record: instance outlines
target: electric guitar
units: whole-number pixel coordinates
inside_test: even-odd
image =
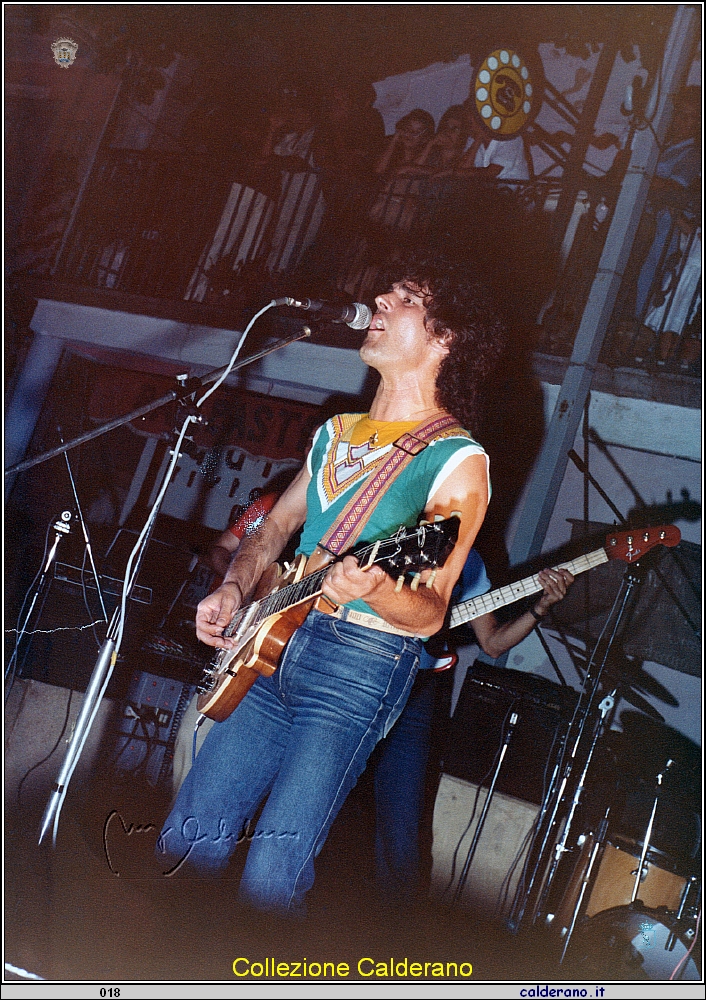
[[[204,672],[197,702],[198,712],[212,719],[222,721],[232,713],[260,674],[268,676],[274,673],[285,645],[320,597],[323,581],[333,560],[324,550],[317,549],[311,557],[299,556],[285,574],[278,576],[279,568],[275,564],[263,574],[253,602],[237,611],[222,635],[234,638],[236,645],[233,649],[220,650]],[[432,570],[425,586],[431,586],[436,569],[443,566],[457,539],[461,520],[454,514],[447,519],[421,523],[415,528],[401,527],[389,538],[355,549],[353,553],[363,569],[377,564],[396,580],[399,590],[408,579],[412,590],[418,589],[422,570]]]
[[[672,547],[678,544],[681,538],[679,528],[670,525],[651,528],[642,528],[610,534],[606,538],[605,546],[570,561],[559,564],[554,569],[564,568],[575,576],[613,559],[620,559],[630,564],[635,562],[658,544]],[[454,628],[489,612],[508,605],[543,589],[537,574],[454,605],[451,609],[448,628]]]

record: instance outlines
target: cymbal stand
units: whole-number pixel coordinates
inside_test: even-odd
[[[582,765],[580,774],[572,795],[570,807],[563,826],[562,836],[555,849],[555,856],[553,866],[548,877],[543,901],[547,899],[554,875],[565,854],[574,852],[574,848],[568,846],[571,831],[577,811],[580,806],[587,779],[588,773],[594,758],[598,742],[603,735],[612,715],[615,704],[615,688],[611,693],[605,696],[598,705],[598,717],[594,719],[594,724],[589,748]],[[568,942],[565,936],[565,945],[562,954],[562,959]],[[575,923],[575,914],[570,926],[571,931]]]
[[[580,914],[582,910],[583,902],[588,888],[591,883],[596,862],[607,838],[608,822],[611,807],[607,807],[598,827],[595,838],[591,845],[589,861],[581,877],[580,887],[574,907],[570,914],[569,925],[565,928],[563,949],[559,961],[560,966],[563,962]]]
[[[666,764],[664,771],[657,775],[657,785],[656,792],[647,828],[645,834],[643,846],[638,866],[635,875],[635,880],[631,897],[631,903],[637,899],[641,881],[646,870],[646,858],[649,850],[655,816],[662,789],[662,785],[664,777],[673,765],[674,761],[669,759]]]
[[[518,899],[510,919],[511,929],[518,931],[527,917],[535,927],[541,919],[550,929],[556,911],[547,905],[565,855],[575,853],[575,848],[569,846],[572,829],[596,746],[605,728],[606,719],[614,704],[614,692],[598,703],[601,680],[613,646],[622,633],[646,570],[646,558],[628,566],[618,594],[588,663],[583,689],[563,743],[569,749],[557,768],[540,813],[542,820],[535,836],[536,847],[531,855],[529,882],[523,898]],[[561,822],[563,824],[559,841],[555,839]],[[586,736],[590,742],[586,748]]]

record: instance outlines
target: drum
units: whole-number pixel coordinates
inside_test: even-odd
[[[585,922],[576,932],[572,945],[571,956],[572,971],[582,979],[601,979],[663,981],[699,981],[701,976],[694,957],[690,952],[691,943],[685,926],[667,912],[634,904],[630,906],[619,906],[602,912]]]
[[[631,902],[640,857],[624,846],[608,842],[605,847],[591,890],[585,914],[590,918],[602,911],[624,906]],[[663,907],[671,911],[678,911],[687,879],[661,866],[659,856],[649,851],[642,870],[637,897],[647,908]]]

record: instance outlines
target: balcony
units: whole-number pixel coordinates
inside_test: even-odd
[[[556,233],[554,210],[561,195],[561,182],[543,177],[527,184],[459,177],[404,177],[354,184],[298,163],[266,164],[245,159],[223,171],[202,161],[151,152],[108,148],[100,152],[76,209],[36,215],[18,255],[21,265],[14,277],[36,296],[238,330],[255,309],[277,293],[370,300],[393,253],[402,246],[440,237],[467,249],[489,244],[488,259],[493,269],[520,244],[511,285],[521,271],[520,256],[528,263],[525,285],[543,289],[529,316],[538,376],[560,382],[598,263],[618,190],[598,179],[578,193],[567,227]],[[649,203],[602,350],[595,386],[606,391],[696,407],[700,396],[700,229],[694,209],[656,203]]]

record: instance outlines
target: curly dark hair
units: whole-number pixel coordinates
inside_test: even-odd
[[[441,362],[436,381],[436,401],[474,435],[482,433],[491,380],[505,348],[507,334],[505,324],[491,297],[487,285],[467,262],[459,263],[442,256],[426,256],[414,252],[391,267],[386,277],[387,287],[399,281],[423,295],[427,314],[425,323],[431,335],[448,339],[449,352]]]

